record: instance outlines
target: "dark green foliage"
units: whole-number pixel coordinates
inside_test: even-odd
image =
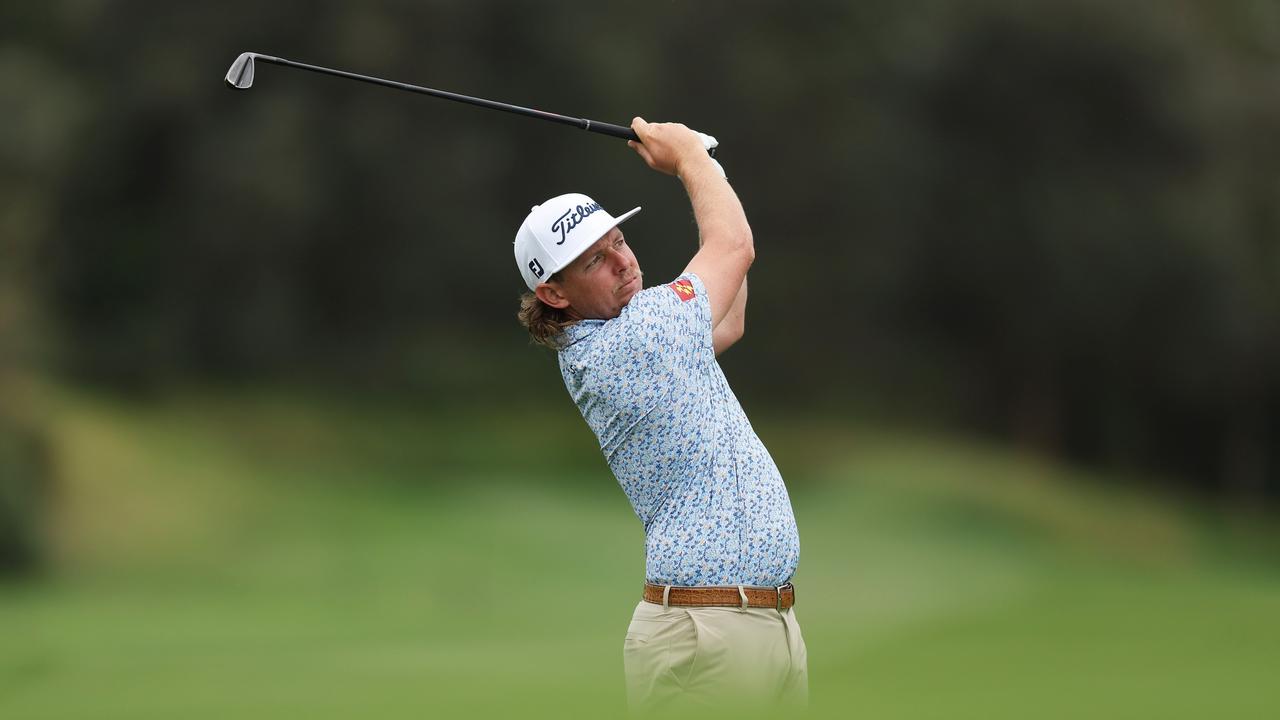
[[[273,3],[238,12],[219,5],[143,3],[7,9],[0,18],[18,34],[5,52],[14,72],[0,92],[41,94],[26,107],[44,119],[5,127],[6,186],[38,180],[42,290],[58,330],[60,365],[84,377],[142,388],[175,378],[316,376],[334,382],[422,393],[560,395],[553,364],[527,345],[512,316],[521,287],[510,257],[510,239],[528,206],[560,191],[585,190],[609,208],[646,207],[627,230],[653,283],[678,274],[696,244],[687,204],[676,183],[648,172],[620,143],[551,125],[268,66],[247,94],[226,90],[220,78],[239,51],[251,50],[624,124],[632,115],[683,121],[720,137],[723,161],[748,211],[758,244],[748,336],[723,362],[746,400],[785,398],[793,410],[823,405],[979,430],[1075,459],[1169,472],[1252,498],[1280,487],[1280,227],[1277,69],[1280,32],[1273,5],[1249,0],[1123,3],[989,0],[982,2],[752,4],[676,3],[650,8],[515,3]]]

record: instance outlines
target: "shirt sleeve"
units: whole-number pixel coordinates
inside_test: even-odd
[[[631,352],[642,352],[656,361],[686,357],[694,350],[713,347],[713,339],[710,306],[702,280],[695,273],[685,273],[670,283],[650,288],[637,294],[619,316],[619,329],[626,337],[625,344]]]

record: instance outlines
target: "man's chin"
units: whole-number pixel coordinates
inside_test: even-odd
[[[641,289],[639,282],[638,281],[632,289],[624,290],[621,296],[621,307],[625,307]]]

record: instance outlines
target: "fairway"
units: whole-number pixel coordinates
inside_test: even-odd
[[[7,718],[441,717],[613,717],[623,715],[621,643],[643,579],[642,531],[572,406],[563,403],[539,410],[425,414],[376,404],[245,394],[198,395],[142,406],[65,393],[50,403],[59,478],[53,527],[54,567],[45,577],[0,589],[0,716]],[[797,612],[808,643],[814,716],[882,718],[1273,717],[1280,703],[1272,678],[1280,660],[1278,536],[1261,522],[1193,512],[1174,499],[1104,489],[1106,478],[1067,481],[1067,471],[994,449],[823,423],[805,427],[766,417],[756,424],[791,487],[802,543]],[[533,447],[565,459],[563,473],[529,469],[522,460]]]

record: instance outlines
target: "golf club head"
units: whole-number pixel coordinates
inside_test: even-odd
[[[255,53],[246,52],[239,55],[230,68],[225,78],[226,83],[231,87],[237,89],[246,89],[252,86],[254,75]]]

